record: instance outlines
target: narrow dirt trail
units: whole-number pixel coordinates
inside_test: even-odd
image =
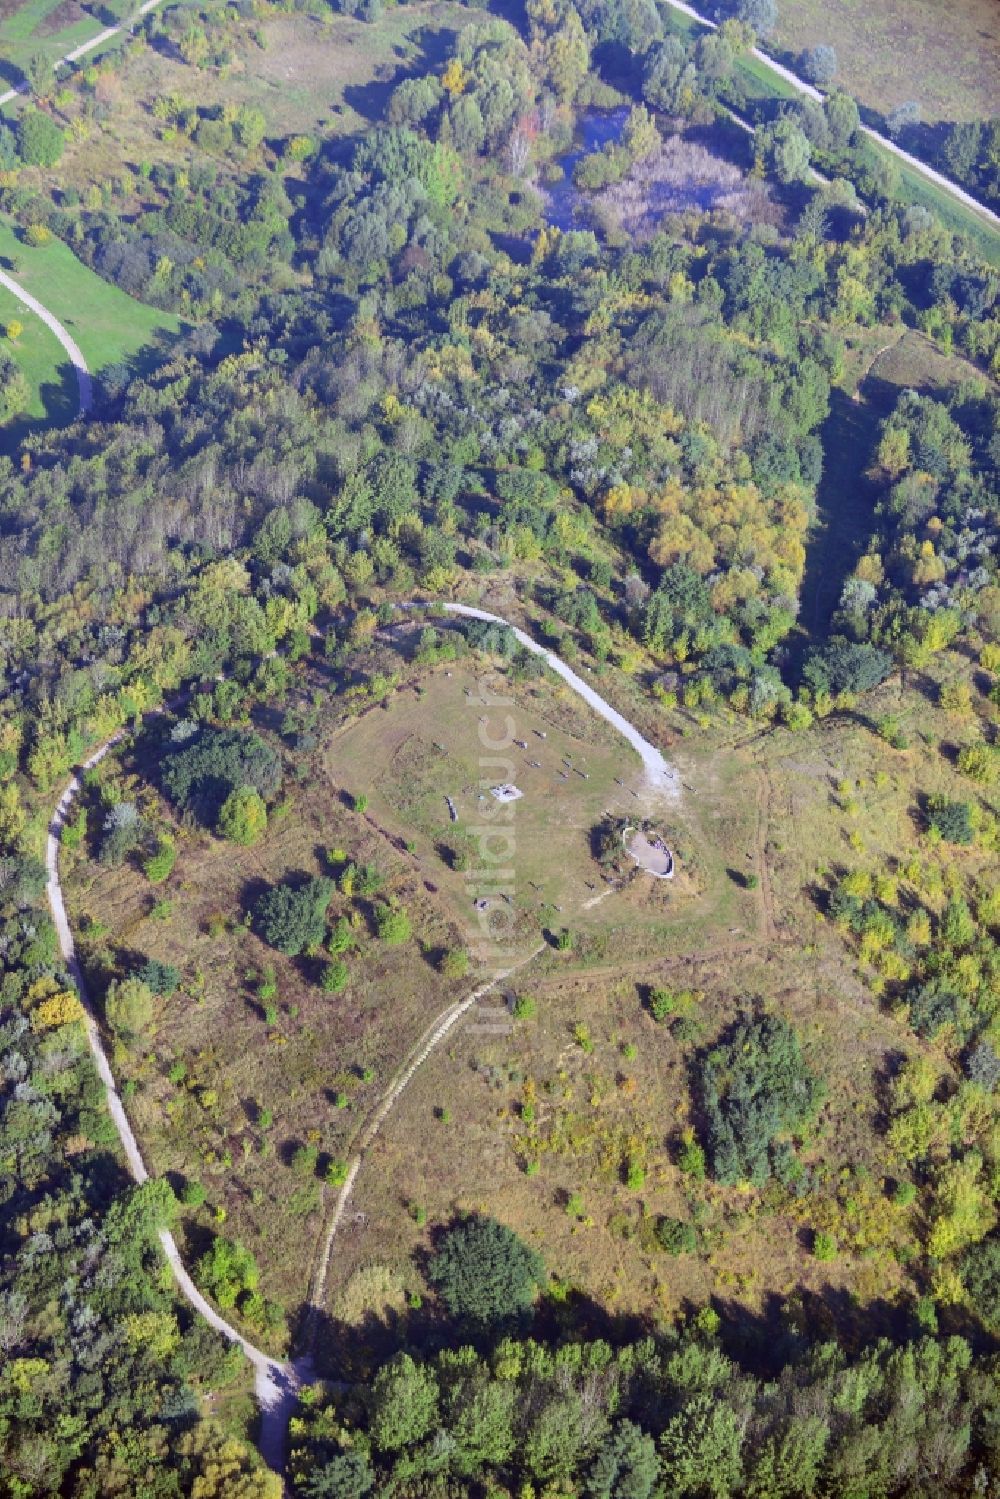
[[[63,959],[83,1003],[88,1042],[105,1091],[108,1107],[124,1152],[130,1174],[137,1184],[149,1180],[149,1173],[116,1086],[95,1013],[76,952],[59,877],[58,860],[62,832],[82,785],[81,774],[97,765],[125,736],[118,732],[88,758],[64,789],[49,825],[46,847],[47,888],[46,892]],[[283,1468],[287,1429],[299,1388],[309,1377],[308,1362],[286,1363],[265,1354],[222,1318],[201,1294],[184,1265],[174,1237],[167,1229],[158,1236],[179,1291],[200,1316],[228,1340],[239,1345],[254,1368],[255,1390],[261,1413],[259,1448],[267,1464],[279,1473]]]
[[[64,789],[50,822],[46,847],[47,895],[63,958],[84,1005],[88,1040],[132,1178],[143,1183],[149,1174],[119,1094],[77,956],[60,883],[58,861],[62,831],[82,785],[82,774],[97,765],[127,734],[122,729],[90,755]],[[259,1448],[268,1465],[280,1473],[283,1469],[289,1421],[301,1386],[311,1380],[311,1359],[307,1356],[288,1363],[273,1358],[254,1346],[212,1308],[185,1269],[173,1235],[165,1230],[159,1238],[180,1292],[192,1307],[225,1337],[241,1347],[255,1369],[255,1389],[261,1412]],[[520,961],[498,973],[441,1014],[419,1038],[361,1132],[323,1238],[309,1296],[310,1336],[316,1325],[316,1315],[322,1305],[332,1249],[359,1172],[371,1144],[414,1074],[474,1005],[514,973],[529,965],[546,947],[542,942]],[[673,800],[680,798],[681,776],[665,759],[661,751],[557,656],[504,618],[469,606],[447,603],[446,612],[507,626],[525,649],[543,658],[549,667],[630,743],[642,760],[650,790]],[[422,609],[422,603],[404,606]]]
[[[557,675],[601,717],[615,728],[639,754],[645,768],[647,781],[651,789],[664,794],[672,800],[679,800],[681,792],[680,773],[666,760],[662,752],[640,733],[638,729],[571,668],[554,652],[538,643],[522,629],[500,616],[472,606],[447,602],[442,605],[446,613],[501,625],[511,630],[520,645],[529,652],[542,658],[553,672]],[[410,609],[426,608],[426,604],[411,603],[401,606]]]
[[[419,1039],[360,1134],[354,1151],[348,1163],[348,1172],[329,1219],[311,1285],[309,1304],[313,1328],[322,1305],[333,1245],[365,1156],[387,1117],[415,1073],[474,1004],[511,975],[525,967],[546,948],[543,942],[521,961],[493,977],[465,999],[448,1008]],[[612,725],[640,755],[650,790],[675,802],[681,796],[681,774],[667,762],[661,751],[640,733],[638,729],[552,651],[534,641],[530,635],[501,616],[476,607],[446,601],[443,606],[446,613],[509,627],[522,647],[540,658],[603,719]],[[428,607],[419,601],[412,601],[400,607],[415,610]],[[586,904],[591,905],[604,898],[605,892]]]
[[[464,999],[450,1006],[431,1026],[418,1041],[359,1134],[356,1147],[348,1164],[348,1173],[330,1218],[310,1292],[310,1312],[314,1319],[322,1305],[333,1244],[361,1167],[371,1146],[399,1098],[417,1071],[463,1017],[477,1002],[516,972],[524,968],[546,948],[543,942],[518,963],[495,975]]]

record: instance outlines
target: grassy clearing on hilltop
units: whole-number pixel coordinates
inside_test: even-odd
[[[829,892],[848,870],[868,870],[875,879],[901,870],[916,853],[923,888],[981,889],[993,856],[980,849],[935,848],[926,838],[926,796],[968,797],[970,785],[954,768],[955,746],[976,736],[976,724],[939,707],[942,686],[963,675],[960,659],[945,657],[905,688],[889,684],[866,706],[864,719],[897,714],[912,747],[897,751],[852,717],[835,717],[802,734],[773,730],[737,756],[717,729],[685,740],[683,762],[697,803],[712,807],[698,851],[707,864],[733,852],[729,812],[709,784],[733,766],[744,789],[758,775],[767,788],[759,831],[765,859],[735,869],[765,876],[774,934],[748,920],[741,932],[720,907],[712,924],[696,931],[677,913],[686,958],[624,944],[590,973],[576,952],[553,954],[510,981],[510,990],[534,1003],[499,1034],[484,1030],[474,1017],[420,1071],[390,1117],[355,1187],[354,1206],[363,1216],[341,1242],[331,1282],[331,1315],[362,1364],[385,1351],[379,1287],[410,1278],[435,1226],[457,1211],[496,1214],[542,1252],[556,1281],[587,1305],[619,1314],[668,1317],[711,1298],[738,1323],[768,1320],[777,1298],[793,1296],[811,1324],[857,1337],[883,1327],[920,1287],[910,1267],[923,1218],[894,1187],[909,1172],[885,1138],[889,1078],[903,1056],[920,1055],[943,1067],[946,1043],[922,1042],[825,914]],[[808,1065],[826,1081],[826,1101],[799,1145],[811,1186],[802,1198],[772,1182],[762,1191],[701,1181],[685,1143],[705,1138],[695,1076],[699,1059],[742,1009],[759,1004],[796,1026]],[[691,1225],[689,1248],[674,1258],[656,1240],[663,1217]],[[621,917],[635,889],[600,907],[605,922]],[[833,1236],[836,1258],[827,1261],[812,1252],[820,1233]],[[360,1340],[358,1299],[367,1294],[370,1321]],[[667,1012],[658,1022],[650,996],[668,990]],[[904,916],[913,896],[899,891]]]

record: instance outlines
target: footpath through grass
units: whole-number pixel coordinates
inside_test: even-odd
[[[185,327],[179,316],[140,303],[109,283],[79,260],[62,241],[55,239],[43,247],[32,248],[24,244],[9,221],[0,219],[0,263],[63,324],[80,347],[91,373],[97,375],[114,364],[130,360],[144,366],[144,350],[152,356],[157,345]],[[23,324],[23,335],[10,346],[32,388],[29,406],[23,417],[0,436],[0,446],[7,449],[18,442],[31,427],[70,420],[77,411],[77,381],[65,351],[38,317],[9,293],[0,288],[0,328],[15,320]]]
[[[6,345],[15,358],[29,385],[29,400],[25,411],[0,431],[0,451],[13,451],[34,430],[50,423],[62,425],[74,419],[78,408],[78,386],[76,376],[65,352],[54,335],[38,316],[30,311],[4,287],[0,285],[0,330],[5,330],[13,321],[21,324],[22,332],[15,341],[5,340]]]
[[[67,52],[104,29],[106,24],[94,15],[73,7],[73,15],[68,24],[60,26],[58,22],[62,13],[71,9],[60,0],[27,0],[12,11],[0,16],[0,52],[4,63],[21,70],[34,55],[42,54],[53,62]]]

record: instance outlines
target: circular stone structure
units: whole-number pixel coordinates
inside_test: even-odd
[[[622,837],[625,850],[637,865],[653,877],[661,879],[673,879],[675,871],[675,865],[672,853],[660,837],[655,834],[650,835],[640,829],[627,826],[623,831]]]

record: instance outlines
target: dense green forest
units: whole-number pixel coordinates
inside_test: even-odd
[[[44,68],[0,137],[0,204],[35,271],[52,235],[123,292],[191,320],[167,346],[104,368],[89,419],[20,436],[0,465],[0,1495],[273,1497],[282,1481],[261,1466],[245,1360],[175,1293],[157,1239],[185,1207],[165,1177],[131,1185],[87,1043],[85,1017],[45,903],[45,835],[58,794],[88,752],[162,707],[149,777],[181,827],[256,846],[312,750],[324,692],[357,713],[393,694],[372,642],[404,600],[489,597],[615,697],[625,692],[651,732],[719,734],[721,746],[848,721],[905,757],[910,745],[898,715],[865,707],[885,682],[928,697],[959,726],[943,751],[961,791],[922,796],[919,844],[877,871],[830,857],[814,915],[864,967],[869,999],[897,1019],[906,1042],[876,1086],[899,1206],[914,1208],[920,1294],[891,1308],[892,1338],[856,1335],[864,1299],[822,1316],[791,1288],[777,1321],[689,1305],[678,1318],[620,1318],[574,1294],[554,1264],[490,1217],[437,1224],[402,1346],[377,1369],[360,1353],[342,1388],[308,1388],[292,1427],[289,1481],[301,1496],[717,1496],[982,1494],[1000,1485],[997,1341],[1000,1331],[1000,993],[997,787],[1000,278],[975,247],[914,204],[860,132],[858,107],[845,93],[773,109],[749,97],[739,64],[754,41],[752,7],[733,7],[715,34],[683,38],[650,0],[530,0],[522,16],[470,6],[461,26],[427,33],[427,61],[380,80],[368,128],[279,133],[262,106],[217,102],[213,91],[274,18],[315,21],[317,6],[161,6],[111,58],[54,82]],[[800,1199],[812,1189],[803,1154],[827,1091],[791,1025],[751,1004],[711,1042],[689,1025],[696,1118],[680,1168],[697,1181]],[[327,954],[315,980],[332,999],[348,986],[348,919],[328,932],[332,878],[272,885],[238,919],[283,956]],[[177,849],[117,784],[92,772],[62,846],[163,883]],[[113,115],[121,75],[149,56],[192,80],[146,101],[158,151],[86,183],[79,155]],[[85,950],[109,1041],[124,1049],[182,978],[155,958],[129,967],[92,927]],[[678,150],[709,149],[759,194],[757,209],[690,206],[635,223],[630,206]],[[198,1267],[199,1284],[252,1329],[295,1339],[302,1309],[258,1295],[257,1268],[218,1220]],[[576,228],[552,224],[546,206],[583,111],[619,111],[621,132],[570,168],[584,212]],[[957,178],[996,202],[996,124],[956,127],[939,151]],[[503,630],[423,634],[418,666],[477,652],[535,671]],[[878,358],[911,334],[955,377],[877,384]],[[29,400],[11,329],[0,355],[0,436]],[[695,1251],[690,1222],[664,1217],[650,1230],[667,1258]],[[396,9],[367,0],[333,9],[373,37]],[[845,547],[826,541],[831,504],[858,518]],[[411,936],[387,902],[376,935],[390,946]],[[932,858],[941,847],[978,860],[945,876]],[[833,1260],[836,1240],[817,1231],[808,1253]],[[461,978],[466,955],[443,953],[439,971]],[[366,897],[382,876],[349,865]],[[759,125],[752,139],[730,121],[730,108]]]

